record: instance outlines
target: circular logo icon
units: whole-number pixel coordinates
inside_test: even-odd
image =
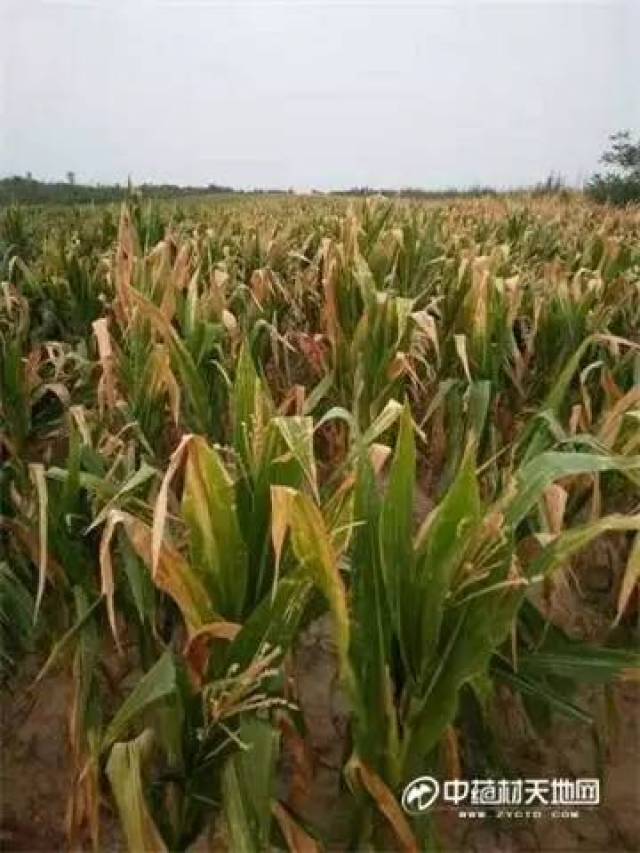
[[[410,782],[405,788],[402,795],[401,803],[404,810],[408,813],[414,815],[424,814],[433,804],[438,796],[440,787],[438,782],[435,778],[428,776],[421,776]]]

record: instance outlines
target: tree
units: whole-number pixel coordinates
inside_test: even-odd
[[[601,161],[630,173],[640,174],[640,137],[636,143],[632,142],[629,130],[616,133],[610,136],[611,147],[602,156]]]
[[[67,181],[71,186],[75,185],[76,178],[75,174],[76,173],[72,171],[68,171],[66,174]]]
[[[598,202],[608,202],[613,204],[622,205],[634,202],[640,202],[640,138],[634,142],[629,130],[617,132],[609,137],[610,146],[602,155],[601,162],[611,167],[605,174],[595,173],[586,188],[587,193]]]

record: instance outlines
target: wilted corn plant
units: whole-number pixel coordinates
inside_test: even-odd
[[[110,723],[99,727],[88,762],[96,770],[102,756],[108,756],[107,771],[131,849],[183,848],[193,840],[221,805],[225,810],[232,845],[241,849],[266,849],[272,833],[272,809],[284,836],[306,837],[304,831],[274,798],[274,773],[279,737],[272,713],[285,711],[281,664],[312,596],[312,582],[301,570],[278,578],[279,550],[271,535],[271,489],[276,486],[317,489],[309,417],[272,417],[272,405],[246,352],[240,356],[232,401],[236,453],[235,482],[220,453],[199,436],[185,435],[173,455],[157,495],[152,525],[116,505],[135,488],[131,482],[119,491],[94,522],[106,521],[100,549],[102,588],[108,617],[117,645],[122,645],[118,623],[111,543],[121,525],[126,535],[120,542],[120,556],[134,595],[144,584],[135,562],[145,563],[155,586],[173,599],[181,615],[170,642],[182,646],[180,654],[167,651],[142,678]],[[175,543],[168,533],[168,516],[172,516],[171,483],[183,465],[184,478]],[[87,664],[80,679],[93,684],[92,663],[79,647],[77,660]],[[154,631],[153,617],[138,599],[141,625]],[[75,630],[85,639],[90,628],[81,612]],[[147,768],[155,749],[156,774],[150,786]],[[255,760],[265,760],[264,773],[257,778],[252,769]],[[128,733],[141,729],[143,720],[147,725],[134,741],[120,742]],[[256,751],[249,762],[234,752]],[[98,832],[95,815],[92,821],[94,837]],[[88,702],[88,686],[81,692]]]
[[[410,823],[398,805],[398,793],[411,776],[469,764],[463,736],[473,721],[490,737],[492,692],[506,684],[541,718],[551,712],[589,720],[571,693],[576,682],[609,679],[638,660],[626,650],[584,646],[553,625],[537,591],[599,532],[637,530],[639,359],[638,225],[632,214],[605,220],[581,206],[488,200],[432,208],[418,203],[248,199],[214,207],[144,208],[134,198],[116,226],[115,212],[12,212],[3,224],[1,301],[2,541],[11,559],[0,575],[5,673],[47,632],[54,644],[40,677],[66,661],[74,674],[69,726],[74,781],[66,820],[72,844],[88,835],[98,847],[105,772],[130,849],[183,849],[224,820],[230,849],[313,849],[317,842],[292,803],[278,802],[275,782],[282,746],[304,753],[287,656],[303,626],[326,608],[332,613],[339,666],[351,704],[353,753],[344,770],[356,803],[351,847],[429,849],[436,829],[426,820]],[[617,621],[633,601],[638,552],[636,544],[618,594]],[[401,423],[388,473],[383,471],[396,421]],[[435,502],[435,508],[415,524],[416,506]],[[24,615],[29,607],[38,615],[35,632]]]
[[[517,684],[517,663],[507,642],[510,632],[518,633],[518,613],[531,587],[544,581],[576,551],[607,530],[640,530],[640,516],[612,515],[556,535],[529,563],[519,555],[523,523],[554,481],[564,477],[611,470],[638,474],[640,457],[625,458],[570,452],[540,454],[515,472],[503,492],[490,501],[482,501],[476,472],[475,439],[472,432],[454,481],[418,531],[414,532],[415,448],[410,410],[405,407],[386,492],[380,500],[368,451],[359,455],[353,510],[353,540],[349,551],[350,607],[339,570],[338,551],[327,524],[309,496],[286,489],[277,492],[291,531],[293,551],[301,566],[306,566],[324,591],[335,620],[336,642],[345,684],[353,702],[354,753],[346,769],[353,786],[366,790],[390,825],[388,831],[365,820],[353,842],[357,848],[372,841],[384,849],[393,835],[403,848],[418,849],[430,845],[428,820],[416,820],[415,837],[395,798],[403,786],[414,777],[439,770],[438,746],[456,719],[461,689],[482,679],[500,677]],[[557,651],[551,643],[525,657],[526,673],[536,673],[536,665],[553,668],[554,653],[568,678],[592,677],[595,670],[605,680],[620,670],[637,663],[637,656],[616,652],[590,656],[568,642]]]

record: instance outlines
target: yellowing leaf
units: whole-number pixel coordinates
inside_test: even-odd
[[[567,492],[564,488],[557,484],[552,484],[544,490],[543,497],[545,510],[550,532],[556,534],[561,532],[563,525],[564,514],[568,496]]]
[[[98,400],[100,411],[104,411],[105,405],[109,409],[114,409],[116,402],[115,375],[113,359],[113,352],[108,327],[108,319],[104,317],[93,322],[92,327],[97,341],[99,358],[102,370],[102,374],[98,387]]]
[[[364,763],[356,759],[355,768],[359,773],[362,783],[370,795],[375,801],[378,808],[388,821],[392,828],[400,844],[402,850],[406,853],[419,853],[419,848],[406,817],[396,799],[388,787],[378,775]]]
[[[207,591],[184,558],[170,544],[161,542],[155,574],[153,580],[157,587],[169,595],[175,601],[182,613],[190,633],[194,633],[207,623],[215,621],[216,615]],[[123,522],[130,540],[136,552],[151,571],[152,565],[152,533],[149,527],[137,518],[123,513]]]
[[[166,853],[167,848],[150,814],[144,791],[143,769],[146,762],[150,759],[153,747],[153,733],[146,729],[139,737],[132,741],[124,743],[117,743],[113,746],[106,770],[111,785],[129,850],[147,853]]]
[[[275,596],[279,576],[279,572],[282,550],[290,519],[291,505],[296,493],[294,489],[281,486],[277,487],[271,486],[271,532],[275,558],[273,589],[273,596]]]
[[[47,491],[43,464],[34,463],[29,466],[29,471],[35,486],[38,500],[39,536],[39,569],[38,584],[34,612],[34,624],[37,618],[44,593],[47,571],[47,524],[48,520],[47,511],[48,504],[47,497]]]
[[[161,484],[155,504],[153,520],[152,551],[152,557],[151,564],[152,574],[155,578],[160,555],[160,550],[163,537],[167,513],[168,495],[169,486],[179,467],[189,443],[192,439],[193,435],[184,435],[177,447],[172,454],[169,465]]]
[[[291,533],[291,541],[294,554],[303,569],[326,598],[335,621],[338,652],[344,677],[350,679],[350,669],[348,661],[349,633],[349,621],[345,590],[338,568],[336,555],[321,512],[309,496],[287,488],[277,486],[272,488],[272,494],[281,509],[277,523],[278,527],[276,535],[280,541],[283,522],[282,515],[286,512]]]
[[[625,611],[633,593],[634,589],[637,589],[640,578],[640,534],[637,534],[634,541],[628,560],[620,590],[618,598],[616,619],[614,624],[618,623]]]
[[[272,810],[291,853],[320,853],[321,848],[317,841],[311,837],[279,802],[274,802],[272,806]]]
[[[100,542],[99,553],[99,560],[101,576],[101,591],[106,600],[107,612],[110,626],[118,651],[121,652],[114,607],[114,579],[110,548],[113,535],[117,524],[123,522],[124,518],[122,513],[116,510],[109,512]]]

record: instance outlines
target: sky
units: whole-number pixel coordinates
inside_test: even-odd
[[[444,188],[480,184],[507,187],[543,180],[553,169],[574,184],[594,171],[610,132],[624,128],[640,132],[640,0],[499,0],[386,0],[18,0],[0,0],[0,175],[33,173],[36,178],[57,179],[74,170],[78,182],[146,181],[310,189],[346,188],[352,186]]]

